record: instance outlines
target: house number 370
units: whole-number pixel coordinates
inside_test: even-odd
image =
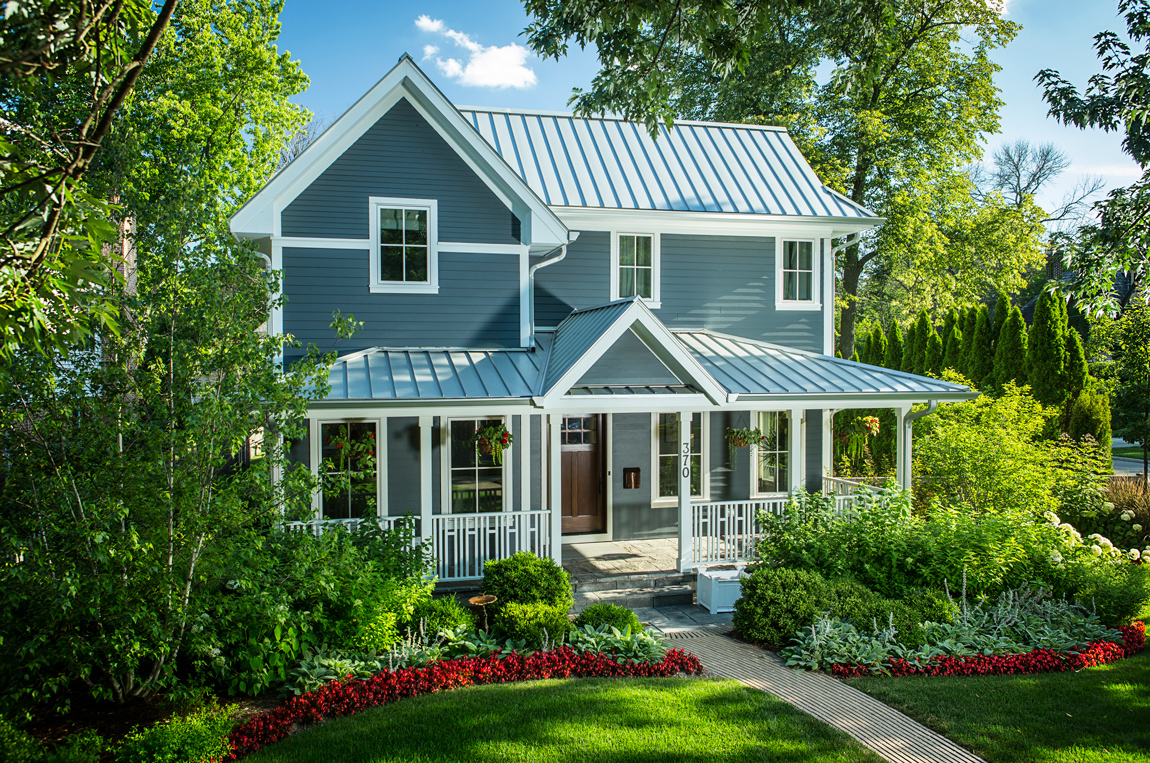
[[[690,444],[689,443],[683,443],[683,461],[682,476],[685,478],[689,478],[691,473],[690,466]]]

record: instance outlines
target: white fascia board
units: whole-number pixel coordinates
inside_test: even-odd
[[[663,233],[684,234],[761,236],[785,234],[789,232],[810,237],[821,235],[837,238],[850,234],[872,229],[884,222],[883,218],[851,218],[706,212],[616,209],[554,206],[551,208],[567,226],[574,230],[621,230],[620,226],[649,228]]]
[[[604,332],[583,355],[543,396],[534,398],[537,406],[554,409],[568,391],[619,339],[627,330],[632,330],[651,351],[681,382],[695,384],[713,404],[718,404],[727,400],[727,393],[694,357],[654,315],[648,306],[636,299]]]
[[[230,229],[237,238],[259,238],[280,234],[277,215],[402,98],[406,98],[505,204],[519,216],[529,243],[562,245],[568,241],[568,229],[550,209],[471,126],[410,58],[405,55],[398,64],[290,163],[275,176],[230,219]]]

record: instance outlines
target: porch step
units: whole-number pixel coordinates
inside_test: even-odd
[[[696,577],[693,573],[680,573],[672,571],[655,572],[613,576],[596,577],[584,580],[573,580],[572,585],[573,593],[585,593],[668,587],[676,586],[689,585],[693,588]]]
[[[609,603],[634,609],[643,608],[652,608],[695,603],[695,590],[693,585],[682,584],[644,588],[639,588],[578,592],[574,594],[573,612],[577,613],[596,603]]]

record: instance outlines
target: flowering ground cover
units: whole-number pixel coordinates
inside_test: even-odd
[[[1150,654],[1144,653],[1103,665],[1076,671],[1022,675],[900,677],[870,677],[851,679],[847,682],[996,763],[1150,763]]]
[[[770,760],[827,763],[864,761],[876,763],[881,759],[841,733],[766,694],[732,682],[690,678],[562,679],[477,687],[420,696],[333,721],[299,733],[248,758],[251,763],[310,763],[317,760],[359,763],[487,761],[545,763],[556,761],[729,761],[733,763]]]

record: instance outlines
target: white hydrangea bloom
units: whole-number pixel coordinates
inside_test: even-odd
[[[1092,552],[1097,556],[1102,556],[1102,548],[1098,545],[1092,545],[1091,548]]]
[[[1056,550],[1050,554],[1050,560],[1055,564],[1062,563],[1063,559],[1062,555]]]
[[[1140,559],[1141,555],[1138,549],[1130,549],[1128,554],[1131,560],[1136,560]]]
[[[1056,526],[1060,525],[1061,521],[1057,514],[1051,511],[1046,511],[1043,516],[1052,524]]]
[[[1132,530],[1136,532],[1141,532],[1143,528],[1141,524],[1136,523],[1132,525]]]

